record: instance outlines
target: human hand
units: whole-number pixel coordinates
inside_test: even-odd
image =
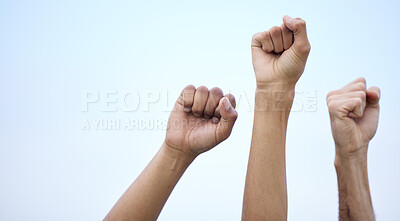
[[[288,16],[283,16],[283,23],[280,27],[276,26],[267,31],[258,33],[253,36],[251,45],[252,49],[252,55],[253,67],[256,75],[257,87],[261,89],[269,87],[272,84],[283,84],[294,88],[295,84],[300,77],[304,70],[308,55],[311,47],[307,37],[305,21],[299,18],[292,18]]]
[[[366,86],[366,80],[363,78],[358,78],[344,87],[338,90],[332,91],[327,95],[327,102],[330,115],[332,132],[336,147],[337,154],[347,156],[351,156],[358,153],[365,153],[369,142],[374,136],[377,129],[379,114],[379,109],[380,89],[377,87],[370,87],[367,91]]]
[[[217,88],[213,88],[210,90],[203,86],[196,88],[191,85],[184,88],[173,109],[169,118],[165,142],[166,146],[173,150],[177,150],[187,156],[194,157],[211,149],[218,144],[229,137],[234,124],[237,118],[237,113],[235,109],[236,104],[233,95],[228,94],[224,97],[221,89]]]

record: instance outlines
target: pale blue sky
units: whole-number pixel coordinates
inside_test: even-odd
[[[240,2],[222,1],[10,1],[0,0],[0,99],[2,103],[0,115],[0,220],[101,220],[122,193],[139,174],[161,145],[165,134],[163,130],[82,130],[83,122],[101,119],[138,120],[166,120],[169,114],[163,99],[149,105],[149,112],[141,105],[135,112],[126,112],[118,108],[116,112],[105,112],[102,107],[105,92],[117,91],[117,107],[123,104],[123,97],[126,92],[137,91],[142,105],[148,94],[167,95],[170,104],[186,84],[217,86],[236,95],[243,95],[238,107],[239,117],[231,137],[219,146],[199,157],[186,172],[161,213],[159,220],[240,220],[245,176],[250,143],[253,114],[246,103],[253,103],[255,80],[252,69],[249,44],[253,33],[265,30],[274,25],[280,25],[284,14],[306,19],[312,48],[305,72],[297,85],[297,102],[304,105],[310,104],[302,92],[316,91],[317,111],[300,110],[291,114],[287,142],[287,163],[289,202],[289,220],[337,220],[337,198],[336,175],[333,165],[334,151],[325,99],[327,92],[337,88],[360,76],[365,76],[368,84],[381,87],[382,92],[380,125],[369,151],[369,175],[374,208],[378,220],[400,220],[400,214],[400,139],[398,127],[400,123],[399,86],[399,69],[400,3],[395,1],[244,1]],[[83,90],[93,90],[99,93],[99,102],[89,105],[89,112],[81,112]]]

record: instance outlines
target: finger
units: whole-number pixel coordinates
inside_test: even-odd
[[[221,117],[220,111],[221,109],[220,101],[217,107],[214,112],[214,115],[211,121],[213,122],[211,123],[218,123]]]
[[[337,92],[341,93],[345,93],[353,91],[367,91],[366,86],[366,82],[365,78],[357,78],[357,79],[348,84],[342,88]]]
[[[354,98],[360,98],[364,101],[366,101],[366,93],[367,92],[359,90],[361,91],[354,91],[345,93],[347,94],[338,95],[338,100],[344,100]]]
[[[293,43],[293,32],[288,29],[285,24],[282,24],[281,27],[282,31],[283,45],[284,50],[286,50],[290,48]]]
[[[251,44],[252,55],[253,57],[262,56],[266,53],[263,48],[263,46],[261,42],[262,36],[262,32],[261,32],[253,35],[252,39]]]
[[[263,32],[261,32],[254,34],[252,37],[251,46],[253,47],[262,48],[262,45],[261,40]]]
[[[212,118],[214,114],[214,112],[217,107],[219,103],[219,102],[223,96],[223,93],[221,89],[216,87],[215,87],[210,90],[208,98],[204,111],[204,117],[208,119]]]
[[[235,98],[231,93],[230,95],[229,93],[224,96],[227,97],[229,100],[233,108],[236,108],[236,102]]]
[[[364,77],[360,77],[354,80],[345,86],[350,85],[356,83],[361,82],[365,84],[366,84],[366,80]]]
[[[306,25],[305,21],[299,18],[295,19],[287,15],[283,17],[283,21],[287,28],[293,32],[294,37],[294,41],[293,45],[298,52],[304,54],[308,54],[311,48],[308,39],[306,29]]]
[[[252,45],[253,53],[256,49],[257,51],[261,49],[262,51],[260,52],[272,52],[274,49],[270,35],[268,31],[264,31],[266,32],[255,33],[257,34],[253,35],[252,41]]]
[[[366,80],[363,78],[357,78],[357,79],[348,84],[342,88],[341,89],[332,91],[328,93],[327,98],[328,100],[329,98],[329,97],[342,94],[346,94],[349,92],[359,91],[363,91],[366,92]]]
[[[362,108],[363,102],[361,98],[350,98],[352,99],[338,100],[333,100],[329,102],[328,103],[329,113],[336,116],[340,118],[347,117],[357,118],[361,118],[363,114],[364,108]]]
[[[362,100],[363,104],[363,109],[365,108],[366,100],[367,96],[365,91],[352,91],[348,92],[340,94],[341,93],[334,94],[330,96],[327,98],[327,102],[329,103],[332,101],[345,102],[343,101],[349,100],[355,98],[359,98]]]
[[[271,39],[270,33],[267,31],[261,33],[261,40],[262,48],[264,51],[269,53],[270,52],[274,51],[274,48],[273,43]]]
[[[216,109],[215,110],[213,120],[212,118],[213,123],[218,123],[218,122],[221,117],[220,111],[221,109],[221,105],[218,105]],[[227,94],[224,96],[228,98],[230,102],[234,109],[235,107],[236,109],[236,104],[235,97],[231,94]]]
[[[234,124],[236,120],[238,115],[236,111],[231,104],[228,98],[226,97],[225,97],[220,100],[219,106],[221,106],[221,118],[217,126],[217,133],[216,131],[217,137],[217,142],[221,142],[227,138],[228,138],[231,133]]]
[[[261,49],[263,53],[264,52],[272,52],[274,49],[271,38],[268,31],[264,31],[264,32],[257,33],[253,35],[252,42],[251,47],[252,45],[253,50],[257,50]]]
[[[280,27],[276,26],[274,26],[269,30],[273,45],[274,45],[274,52],[277,53],[281,53],[283,50],[283,44],[282,31]]]
[[[194,86],[192,85],[187,85],[182,91],[180,96],[178,100],[178,104],[179,103],[184,106],[184,111],[188,113],[191,112],[192,107],[193,103],[194,95],[196,90]]]
[[[380,93],[380,88],[373,86],[371,87],[370,87],[366,93],[367,97],[367,101],[368,105],[372,106],[376,106],[379,107],[379,103],[381,92]]]
[[[367,83],[365,78],[361,77],[360,77],[356,79],[344,86],[343,88],[345,88],[352,85],[357,84],[362,84],[366,85],[366,83]]]
[[[361,118],[363,115],[365,108],[365,100],[363,100],[360,98],[353,98],[351,99],[345,101],[345,102],[347,106],[344,106],[345,109],[349,111],[348,116],[352,118]]]
[[[192,108],[192,111],[195,116],[199,117],[203,115],[203,113],[208,97],[209,92],[207,88],[203,86],[201,86],[197,88],[197,89],[194,96],[194,100]]]

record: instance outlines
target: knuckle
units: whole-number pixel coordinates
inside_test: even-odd
[[[337,106],[336,102],[334,102],[332,101],[328,103],[328,109],[330,113],[334,112],[337,108]]]
[[[336,93],[335,89],[334,91],[330,91],[327,95],[326,98],[327,100]]]
[[[309,52],[311,50],[311,46],[308,42],[305,46],[304,44],[303,50]]]
[[[216,96],[222,96],[223,94],[222,90],[221,89],[217,87],[212,87],[214,88],[210,89],[210,94]]]
[[[270,31],[271,35],[276,36],[278,36],[281,32],[281,28],[277,26],[275,26],[271,28]]]
[[[326,98],[326,101],[328,105],[329,105],[329,104],[332,100],[332,96],[330,96]]]
[[[287,27],[285,24],[282,24],[280,27],[282,31],[282,32],[287,34],[291,32]]]
[[[194,90],[195,88],[195,86],[191,84],[189,85],[188,85],[183,89],[190,90]]]
[[[270,38],[270,35],[269,31],[265,31],[258,34],[261,36],[258,36],[262,39]]]
[[[252,39],[253,41],[258,39],[261,35],[263,33],[259,32],[254,34],[253,33]]]
[[[206,110],[204,112],[204,117],[210,119],[211,118],[213,114]]]
[[[363,102],[364,101],[360,98],[356,98],[354,101],[355,105],[357,106],[361,106]]]
[[[225,95],[229,100],[230,101],[232,106],[235,107],[236,107],[236,102],[235,97],[231,94],[229,93]]]
[[[358,90],[362,91],[366,89],[366,84],[363,82],[357,82],[355,88],[357,90]]]
[[[257,45],[258,43],[257,44],[257,39],[256,35],[258,34],[254,34],[252,37],[251,42],[252,47],[253,45]]]
[[[366,92],[364,91],[360,91],[359,94],[359,98],[363,100],[363,101],[366,100]]]
[[[359,77],[359,79],[358,77],[356,81],[361,82],[365,84],[366,84],[366,79],[363,77]]]
[[[337,93],[337,90],[334,90],[330,91],[327,95],[328,97],[333,95]]]
[[[199,108],[198,108],[194,106],[192,109],[192,112],[197,115],[201,115],[202,113]]]
[[[299,43],[299,47],[298,50],[303,53],[309,53],[311,49],[311,45],[307,42],[306,43],[300,44]]]
[[[181,95],[184,97],[191,95],[193,95],[194,91],[195,93],[196,88],[192,85],[187,85],[182,91]]]
[[[208,88],[204,86],[199,86],[197,89],[198,92],[203,93],[207,93],[208,92]]]
[[[233,95],[229,93],[225,95],[228,99],[235,101],[235,99],[234,95]]]
[[[232,117],[234,121],[236,121],[238,117],[238,114],[236,110],[234,110],[234,116]]]
[[[306,27],[306,23],[303,19],[299,18],[298,17],[296,24],[295,23],[296,28],[305,28]]]

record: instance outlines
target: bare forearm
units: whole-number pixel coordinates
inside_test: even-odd
[[[105,220],[130,220],[141,221],[156,220],[169,196],[180,178],[191,163],[198,155],[211,149],[229,137],[237,117],[237,113],[235,109],[235,99],[233,95],[227,93],[224,97],[222,90],[215,87],[210,90],[203,86],[196,88],[192,85],[188,85],[182,91],[177,100],[168,120],[166,135],[164,143],[156,155],[137,179],[127,190],[108,214]]]
[[[340,89],[329,92],[327,96],[327,102],[330,116],[332,133],[335,143],[336,156],[335,159],[335,165],[337,173],[339,192],[339,216],[341,221],[356,220],[375,220],[374,215],[368,180],[367,161],[368,144],[376,133],[379,119],[379,109],[380,89],[373,86],[367,89],[367,81],[363,78],[358,78]]]
[[[243,220],[286,220],[287,216],[287,202],[286,179],[285,156],[285,144],[287,124],[289,114],[293,99],[293,88],[287,89],[271,89],[265,90],[257,90],[256,94],[254,123],[252,140],[246,182],[243,211]]]
[[[104,220],[156,220],[169,196],[178,181],[193,160],[186,157],[180,156],[179,152],[171,151],[164,143],[159,151],[141,174],[122,196]]]
[[[363,148],[364,153],[358,153],[352,156],[344,156],[337,153],[335,160],[335,165],[337,173],[339,190],[339,217],[341,221],[356,220],[375,220],[372,204],[368,179],[367,164],[367,148]]]

